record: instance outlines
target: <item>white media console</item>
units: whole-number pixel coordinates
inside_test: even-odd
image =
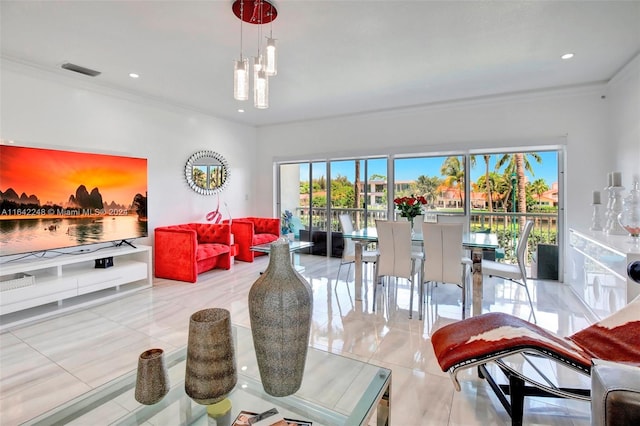
[[[31,258],[0,264],[0,324],[2,328],[22,322],[26,320],[50,315],[65,310],[93,304],[134,291],[152,286],[152,264],[151,247],[140,245],[133,247],[126,245],[102,247],[91,251],[67,253],[53,257]],[[96,260],[113,257],[113,266],[105,268],[96,268]]]

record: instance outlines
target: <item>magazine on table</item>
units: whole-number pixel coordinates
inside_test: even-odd
[[[262,413],[258,413],[249,411],[241,411],[236,418],[231,426],[313,426],[311,421],[300,420],[285,418],[278,412],[276,408],[273,408]]]

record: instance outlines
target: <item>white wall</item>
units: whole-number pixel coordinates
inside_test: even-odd
[[[4,140],[14,140],[17,145],[79,149],[91,152],[113,153],[148,158],[148,203],[150,236],[156,226],[193,222],[206,222],[205,214],[216,207],[216,197],[198,195],[187,186],[184,174],[184,166],[190,155],[199,150],[213,150],[225,157],[230,165],[230,182],[220,197],[222,202],[226,201],[233,216],[243,216],[252,213],[253,183],[256,179],[255,161],[256,132],[254,128],[182,109],[162,105],[150,100],[85,84],[76,78],[64,77],[3,60],[0,84],[0,137]]]
[[[258,158],[273,160],[257,162],[258,175],[266,177],[256,183],[257,205],[262,207],[261,214],[271,214],[274,196],[273,179],[265,178],[272,175],[272,161],[286,159],[327,159],[360,155],[412,152],[425,153],[450,149],[479,149],[505,147],[532,146],[566,143],[567,159],[566,186],[567,218],[570,226],[589,227],[591,220],[590,206],[593,189],[601,189],[606,181],[606,175],[614,163],[613,151],[607,137],[608,107],[604,85],[593,85],[584,87],[514,96],[506,96],[466,102],[457,102],[382,113],[271,126],[258,129]]]
[[[273,161],[281,159],[309,159],[320,160],[375,154],[445,151],[451,149],[510,148],[565,143],[567,152],[566,188],[568,226],[589,227],[591,191],[605,187],[607,173],[615,169],[623,171],[626,186],[630,186],[630,174],[637,173],[640,160],[640,82],[640,61],[637,57],[608,85],[592,85],[578,88],[490,98],[464,102],[453,102],[381,113],[271,126],[257,129],[182,109],[161,105],[154,101],[79,83],[79,79],[60,76],[2,60],[0,104],[0,137],[28,145],[79,148],[94,152],[104,152],[146,157],[149,161],[149,195],[150,229],[163,225],[203,220],[205,214],[215,207],[215,198],[196,195],[184,184],[183,167],[188,157],[197,150],[211,149],[225,156],[231,167],[231,183],[222,195],[234,216],[274,214],[275,187]]]
[[[627,189],[631,188],[633,175],[640,175],[640,54],[609,82],[607,98],[610,104],[611,142],[616,148],[615,164],[611,171],[622,171],[623,184]]]

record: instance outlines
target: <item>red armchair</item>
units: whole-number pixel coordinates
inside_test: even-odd
[[[273,242],[278,239],[280,235],[280,218],[245,217],[231,220],[231,229],[237,249],[236,259],[247,262],[253,262],[255,256],[265,255],[265,253],[254,252],[250,250],[250,246]],[[227,223],[230,221],[225,221],[222,223]]]
[[[162,227],[155,228],[154,234],[155,256],[155,277],[196,283],[198,274],[215,268],[230,269],[231,265],[231,260],[235,250],[231,243],[232,239],[231,229],[228,225],[220,224],[193,223]]]

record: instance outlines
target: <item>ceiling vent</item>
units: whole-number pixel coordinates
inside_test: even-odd
[[[101,74],[101,72],[97,71],[77,65],[70,63],[65,63],[61,65],[62,68],[82,74],[93,77],[95,77]]]

